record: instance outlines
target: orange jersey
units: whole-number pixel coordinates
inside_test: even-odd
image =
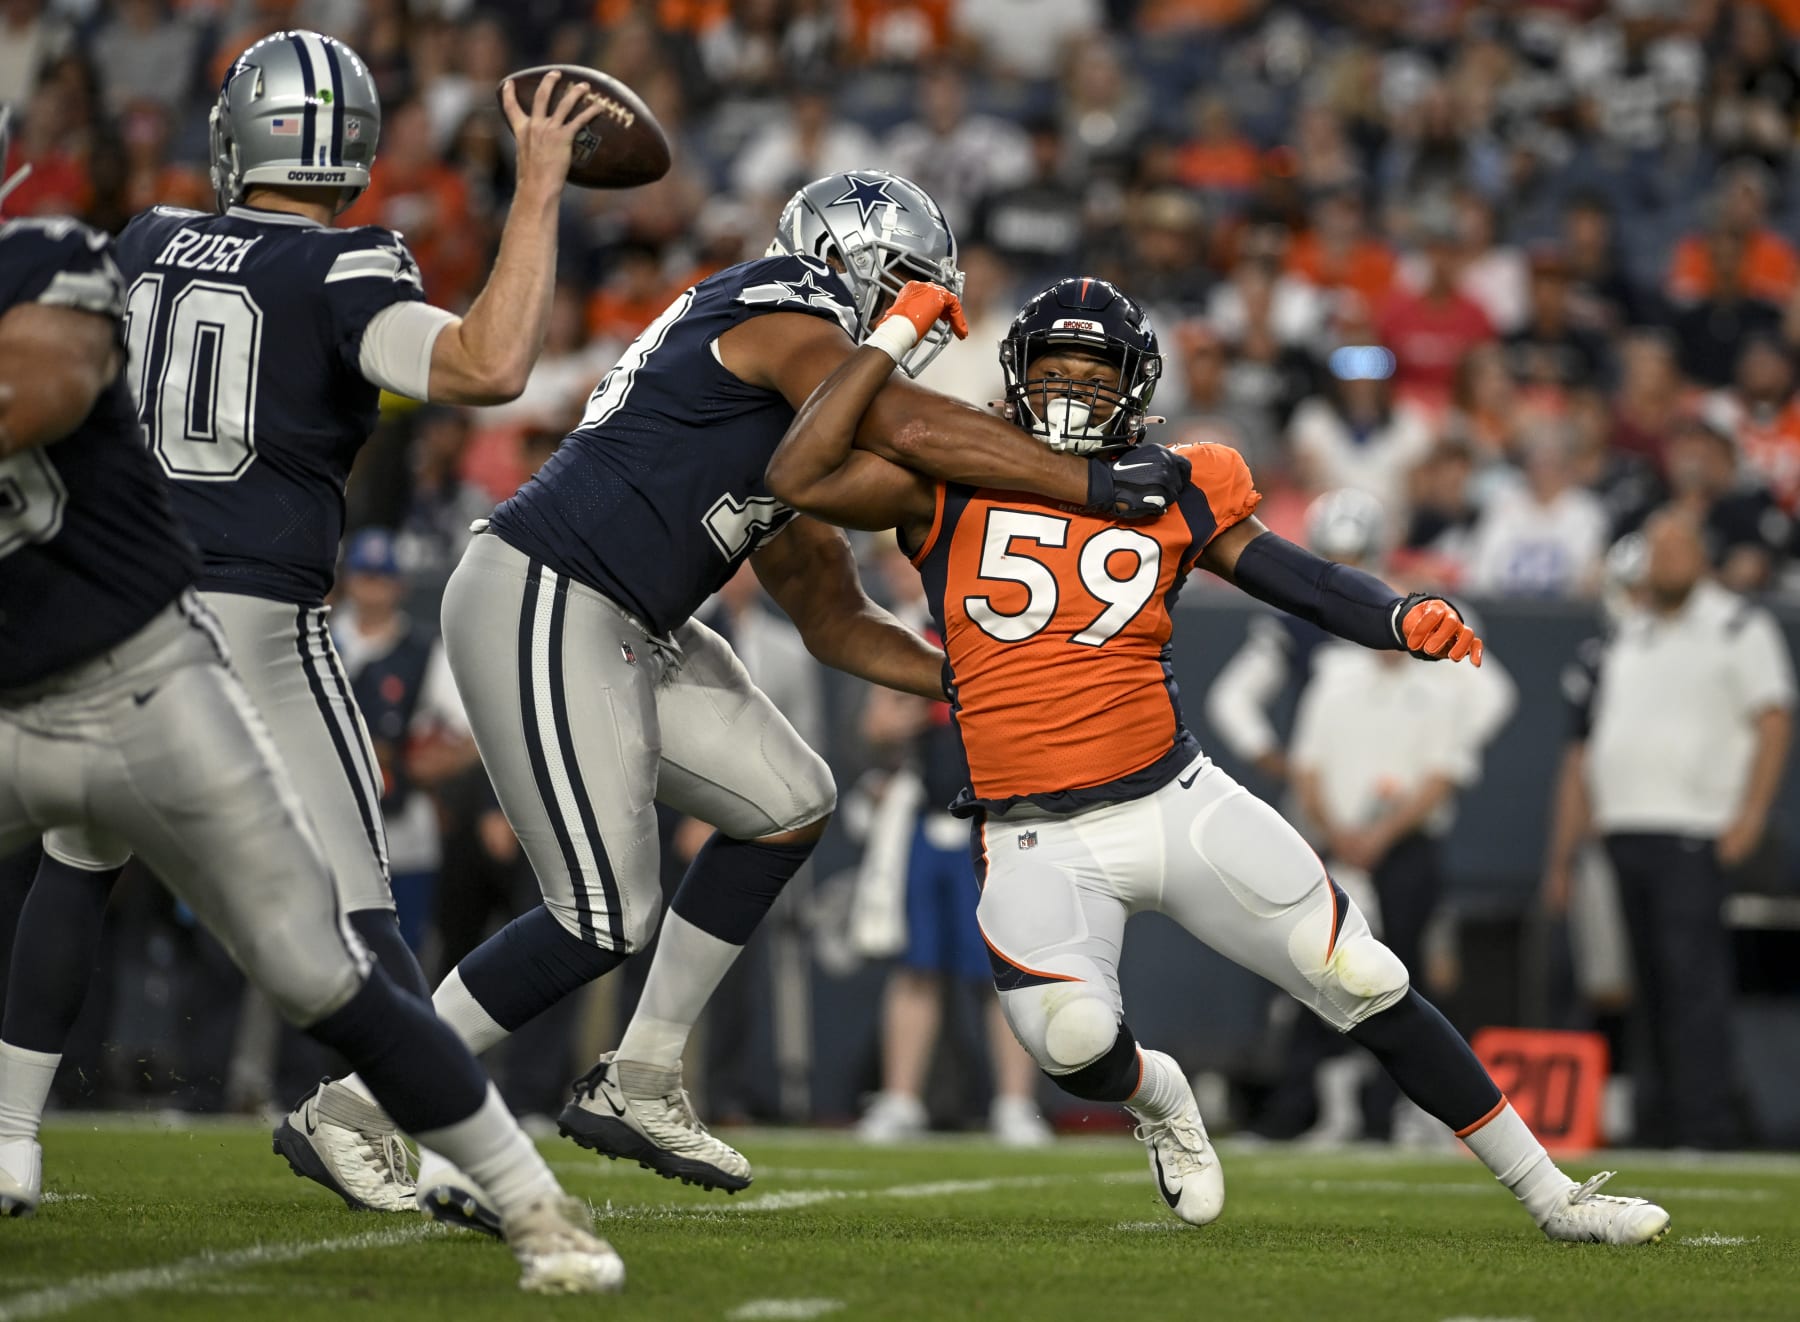
[[[913,555],[947,652],[975,804],[998,809],[1025,798],[1059,809],[1150,794],[1178,772],[1198,749],[1182,719],[1168,658],[1174,598],[1199,555],[1216,535],[1249,515],[1260,500],[1241,454],[1221,444],[1176,446],[1192,465],[1192,480],[1171,512],[1152,522],[1127,523],[1078,512],[1035,496],[939,483],[933,528]]]

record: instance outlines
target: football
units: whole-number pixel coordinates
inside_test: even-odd
[[[552,72],[560,72],[563,82],[585,83],[588,97],[604,100],[605,108],[579,131],[573,143],[573,159],[567,181],[582,187],[608,189],[630,188],[650,183],[664,176],[671,166],[671,148],[664,130],[641,100],[629,87],[607,74],[580,65],[541,65],[513,73],[495,89],[499,99],[507,82],[515,83],[515,94],[521,107],[529,109],[541,81]]]

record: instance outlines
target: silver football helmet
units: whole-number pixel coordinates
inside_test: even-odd
[[[909,280],[932,281],[961,295],[964,277],[957,264],[957,243],[940,208],[922,188],[898,176],[878,170],[860,170],[820,178],[797,191],[782,211],[768,255],[786,254],[814,257],[838,265],[856,303],[860,336],[868,333],[876,319]],[[951,332],[940,322],[901,360],[900,367],[908,376],[917,377],[949,342]]]
[[[1304,521],[1308,548],[1321,557],[1347,563],[1368,563],[1379,559],[1385,549],[1387,517],[1381,501],[1368,492],[1352,488],[1341,488],[1321,494],[1307,508]]]
[[[348,46],[333,38],[309,30],[278,31],[252,45],[237,58],[226,74],[210,118],[211,178],[220,212],[241,201],[250,186],[260,184],[339,189],[339,212],[351,205],[368,185],[381,127],[381,108],[375,83],[363,61]]]

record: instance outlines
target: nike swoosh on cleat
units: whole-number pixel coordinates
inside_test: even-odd
[[[1200,773],[1200,769],[1196,769],[1195,771],[1185,778],[1181,778],[1178,782],[1182,789],[1190,788]]]
[[[616,1117],[622,1118],[626,1114],[624,1106],[615,1104],[605,1089],[599,1089],[599,1095]]]
[[[132,695],[134,703],[141,707],[147,704],[156,694],[159,690],[153,687],[152,689],[141,693],[134,692]]]
[[[1152,1158],[1160,1192],[1166,1203],[1171,1209],[1178,1209],[1180,1193],[1179,1188],[1172,1192],[1167,1184],[1164,1172],[1160,1162],[1160,1154],[1152,1150]]]

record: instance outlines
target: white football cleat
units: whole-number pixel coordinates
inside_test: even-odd
[[[1223,1210],[1225,1195],[1222,1167],[1209,1139],[1190,1088],[1184,1104],[1171,1116],[1158,1122],[1140,1120],[1134,1135],[1147,1146],[1150,1167],[1162,1199],[1181,1219],[1191,1225],[1202,1226],[1216,1220]],[[1179,1067],[1169,1059],[1169,1067],[1181,1078]]]
[[[504,1239],[502,1221],[485,1192],[475,1181],[441,1155],[421,1146],[417,1187],[417,1207],[427,1215],[443,1224]]]
[[[573,1099],[558,1116],[558,1130],[581,1146],[611,1158],[627,1158],[667,1178],[735,1194],[753,1181],[750,1163],[734,1149],[711,1135],[700,1121],[682,1084],[680,1066],[666,1067],[616,1059],[616,1053],[603,1054],[595,1067],[573,1084]]]
[[[560,1196],[540,1201],[505,1221],[505,1237],[522,1268],[520,1289],[530,1292],[548,1294],[608,1293],[622,1289],[625,1277],[625,1264],[609,1243],[593,1233],[588,1206],[575,1198]]]
[[[273,1152],[285,1158],[295,1174],[315,1181],[340,1196],[352,1210],[417,1213],[417,1188],[409,1169],[408,1151],[393,1123],[380,1108],[337,1081],[323,1080],[277,1127],[273,1135]]]
[[[1608,1171],[1599,1173],[1580,1185],[1571,1184],[1566,1204],[1552,1212],[1540,1226],[1552,1241],[1583,1242],[1628,1245],[1655,1243],[1666,1235],[1671,1223],[1670,1214],[1663,1208],[1642,1198],[1603,1195],[1598,1192],[1616,1173]]]
[[[1003,1147],[1016,1148],[1041,1148],[1053,1143],[1055,1134],[1034,1103],[1027,1097],[995,1097],[990,1109],[989,1128],[991,1136]]]
[[[922,1136],[928,1130],[928,1114],[921,1100],[907,1094],[882,1091],[875,1095],[855,1127],[859,1141],[876,1145],[887,1145],[899,1143]]]
[[[42,1152],[40,1144],[34,1139],[18,1139],[0,1142],[0,1217],[23,1218],[33,1216],[41,1199],[42,1169]]]

